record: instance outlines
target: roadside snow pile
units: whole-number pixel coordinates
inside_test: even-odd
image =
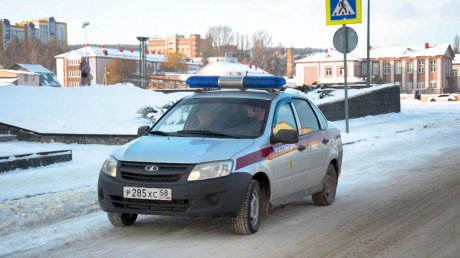
[[[138,111],[148,106],[160,109],[164,106],[175,102],[188,95],[194,94],[190,92],[178,92],[166,94],[139,88],[131,84],[118,84],[111,86],[98,85],[89,87],[67,88],[41,87],[16,86],[0,87],[0,122],[42,133],[106,134],[136,134],[138,126],[151,124],[150,117],[141,120]],[[337,101],[344,98],[344,89],[326,89],[330,96],[320,98],[322,89],[318,89],[305,93],[292,88],[287,88],[286,92],[308,96],[314,103],[319,104]],[[387,84],[365,89],[349,89],[350,97],[391,86],[391,84]],[[161,116],[159,111],[154,118]]]
[[[92,186],[88,187],[72,190],[72,194],[65,192],[54,192],[44,193],[33,196],[25,196],[24,198],[8,200],[3,201],[0,205],[4,207],[0,211],[0,235],[4,235],[8,233],[26,228],[31,228],[71,218],[82,216],[99,210],[97,198],[96,187]]]
[[[42,133],[67,133],[90,134],[135,134],[139,126],[148,124],[149,120],[138,119],[137,111],[146,106],[155,106],[160,107],[171,101],[176,101],[192,93],[175,93],[167,94],[141,89],[131,84],[119,84],[111,86],[98,85],[89,87],[67,88],[41,87],[16,86],[0,87],[0,122],[24,128]]]

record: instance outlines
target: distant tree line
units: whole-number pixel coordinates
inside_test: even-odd
[[[250,36],[233,31],[229,26],[215,26],[208,28],[205,39],[209,40],[209,45],[202,46],[201,52],[201,56],[205,61],[207,57],[216,56],[230,56],[238,58],[241,63],[249,64],[262,69],[274,75],[286,75],[286,48],[281,44],[274,46],[271,35],[265,31],[256,31]],[[293,60],[299,59],[305,57],[305,55],[320,51],[319,49],[307,48],[293,48]]]
[[[55,40],[51,40],[46,43],[42,43],[36,39],[20,41],[16,38],[12,38],[9,42],[8,46],[3,53],[0,49],[0,65],[6,68],[10,67],[15,64],[19,63],[34,64],[40,64],[46,68],[56,73],[56,63],[55,56],[63,53],[68,51],[70,49],[61,42]]]

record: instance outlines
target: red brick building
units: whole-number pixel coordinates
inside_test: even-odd
[[[153,53],[161,53],[163,54],[169,52],[178,52],[183,53],[186,57],[191,58],[195,58],[200,57],[200,49],[206,44],[208,44],[208,40],[204,39],[203,40],[199,34],[191,34],[189,38],[185,38],[185,36],[175,34],[177,35],[171,35],[166,37],[166,39],[152,39],[148,40],[148,49]]]

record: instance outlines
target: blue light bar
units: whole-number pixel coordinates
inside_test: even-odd
[[[186,84],[192,88],[217,88],[250,89],[280,89],[286,84],[286,80],[282,77],[278,76],[193,76],[186,79]]]
[[[187,85],[192,88],[218,88],[218,83],[220,76],[192,76],[187,79],[186,82]]]

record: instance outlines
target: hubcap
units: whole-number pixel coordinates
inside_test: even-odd
[[[259,215],[259,198],[257,192],[253,192],[252,195],[252,197],[250,205],[250,220],[252,225],[253,225],[257,224]]]

